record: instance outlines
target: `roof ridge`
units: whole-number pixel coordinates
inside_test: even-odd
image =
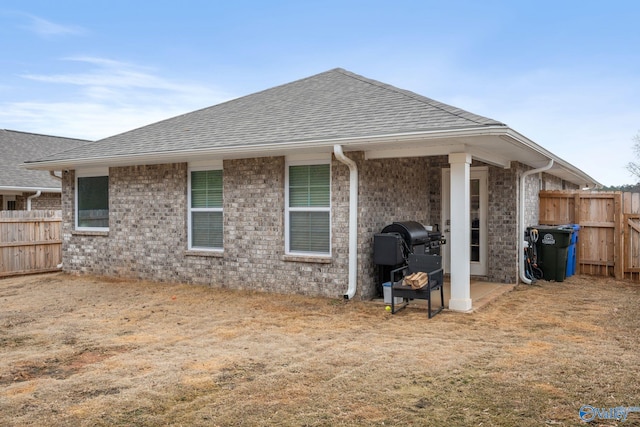
[[[397,93],[428,105],[432,107],[464,119],[480,124],[486,124],[486,121],[489,120],[500,124],[506,127],[506,124],[490,118],[479,115],[425,96],[411,91],[399,88],[395,86],[362,76],[341,68],[337,68],[328,71],[337,71],[344,75],[381,88]],[[485,119],[482,121],[475,119],[475,117]],[[469,117],[470,114],[473,118]]]

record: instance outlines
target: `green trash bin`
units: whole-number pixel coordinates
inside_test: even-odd
[[[545,280],[561,282],[565,280],[568,255],[568,249],[571,243],[573,229],[565,226],[556,227],[546,226],[536,226],[539,233],[537,244],[538,256],[538,263],[543,273],[543,277]]]

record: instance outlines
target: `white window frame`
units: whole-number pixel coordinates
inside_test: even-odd
[[[192,198],[191,175],[192,171],[207,171],[222,170],[224,183],[224,172],[222,161],[218,162],[205,162],[207,163],[197,162],[191,163],[188,168],[188,180],[187,203],[188,243],[188,250],[196,251],[219,252],[224,252],[224,222],[223,225],[223,247],[217,248],[194,246],[192,244],[193,239],[192,222],[192,212],[221,212],[224,218],[223,207],[217,208],[192,208]],[[223,201],[224,199],[224,184],[223,185]]]
[[[93,227],[79,226],[78,222],[79,218],[78,207],[79,209],[78,192],[78,184],[79,178],[96,177],[109,177],[109,168],[92,168],[94,169],[76,170],[75,177],[74,205],[75,226],[75,230],[80,231],[90,231],[105,232],[109,231],[109,227]],[[111,183],[109,183],[109,191],[110,189]]]
[[[331,157],[315,158],[307,158],[300,156],[298,157],[288,157],[285,162],[285,216],[284,220],[285,224],[285,255],[325,258],[332,256],[332,195],[332,176]],[[289,171],[291,166],[310,165],[321,165],[324,164],[329,164],[329,207],[315,207],[293,208],[289,207]],[[290,212],[329,212],[329,252],[325,253],[296,251],[290,251]]]

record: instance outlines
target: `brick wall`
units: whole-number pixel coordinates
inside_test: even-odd
[[[509,283],[515,283],[517,279],[518,251],[519,242],[518,237],[518,170],[513,164],[509,170],[493,166],[489,166],[488,179],[488,252],[487,279],[491,281]]]
[[[64,269],[70,271],[158,281],[182,281],[198,283],[208,283],[216,264],[216,260],[189,260],[185,258],[186,238],[186,201],[187,169],[186,164],[174,164],[110,168],[109,175],[110,220],[108,232],[74,232],[74,199],[75,175],[73,171],[63,173],[63,235]]]
[[[376,296],[378,283],[378,273],[377,268],[373,262],[373,239],[375,234],[380,232],[384,226],[396,221],[414,220],[426,225],[431,224],[431,214],[428,195],[430,191],[428,175],[428,158],[411,158],[370,160],[364,161],[362,153],[349,153],[349,157],[357,160],[360,172],[359,187],[359,278],[358,289],[364,299]]]
[[[224,161],[224,219],[225,229],[224,252],[224,286],[235,288],[246,288],[279,293],[293,293],[339,297],[346,291],[348,280],[348,168],[334,159],[331,164],[332,176],[332,257],[318,262],[314,258],[285,255],[284,227],[285,175],[285,159],[281,157],[263,158]]]
[[[32,210],[61,210],[61,197],[60,193],[42,193],[38,198],[34,198],[31,202]],[[25,200],[25,210],[26,208],[26,198]],[[26,194],[27,198],[30,194]]]
[[[284,255],[285,157],[224,160],[224,252],[187,251],[187,163],[110,168],[110,225],[107,233],[74,231],[74,171],[64,172],[62,193],[64,269],[71,272],[163,281],[194,283],[233,288],[247,288],[271,292],[341,297],[348,288],[349,168],[333,158],[332,163],[332,256],[320,259]],[[440,223],[440,194],[442,167],[448,167],[447,157],[364,160],[364,152],[347,153],[359,166],[358,298],[367,299],[376,296],[378,289],[378,271],[373,262],[373,236],[394,221],[415,220],[426,225]],[[488,280],[514,282],[517,277],[517,244],[518,177],[527,168],[517,163],[510,169],[488,166],[489,227]],[[536,211],[538,178],[532,176],[527,185],[528,212]]]
[[[141,166],[110,168],[109,177],[110,219],[108,232],[90,232],[74,231],[74,198],[75,176],[73,171],[64,173],[63,208],[63,235],[64,269],[71,272],[163,281],[195,283],[234,288],[246,288],[274,292],[292,292],[311,295],[341,296],[347,289],[348,243],[348,168],[335,160],[332,164],[332,258],[318,262],[305,257],[284,256],[284,157],[224,161],[224,253],[187,251],[187,164]]]

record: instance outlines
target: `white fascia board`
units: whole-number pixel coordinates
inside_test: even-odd
[[[562,178],[579,185],[583,185],[590,188],[595,188],[602,187],[602,184],[597,181],[587,174],[571,164],[550,152],[521,134],[509,128],[502,139],[513,144],[524,146],[537,153],[545,157],[549,160],[554,160],[554,166],[547,172],[553,174],[554,169],[562,169],[572,178],[570,179]],[[539,167],[533,164],[529,164],[530,166]]]
[[[468,144],[450,144],[444,145],[429,146],[395,149],[377,150],[365,152],[365,160],[395,158],[418,157],[424,157],[446,155],[454,153],[467,153],[471,154],[473,158],[488,164],[507,169],[511,167],[511,160],[506,157],[480,149]]]
[[[44,193],[61,193],[61,187],[20,187],[4,186],[0,186],[0,192],[13,192],[17,193],[30,192],[35,192],[40,191]]]
[[[31,162],[23,163],[22,167],[32,170],[63,170],[97,166],[123,166],[145,164],[181,163],[208,156],[212,158],[234,158],[263,157],[271,155],[283,155],[300,150],[332,153],[335,144],[341,144],[346,151],[366,151],[367,147],[382,146],[389,143],[422,139],[429,139],[483,135],[496,135],[504,133],[505,126],[491,126],[489,127],[458,129],[451,129],[358,137],[351,137],[314,140],[280,142],[265,144],[210,148],[202,149],[128,155]]]
[[[468,151],[469,154],[471,154],[473,158],[481,161],[488,164],[506,169],[510,168],[511,164],[511,159],[510,159],[495,152],[491,152],[480,149],[472,146]]]
[[[423,157],[432,156],[447,155],[453,152],[466,152],[468,149],[465,144],[452,144],[448,145],[439,145],[403,148],[389,149],[371,150],[365,152],[365,160],[394,158],[415,157]]]

